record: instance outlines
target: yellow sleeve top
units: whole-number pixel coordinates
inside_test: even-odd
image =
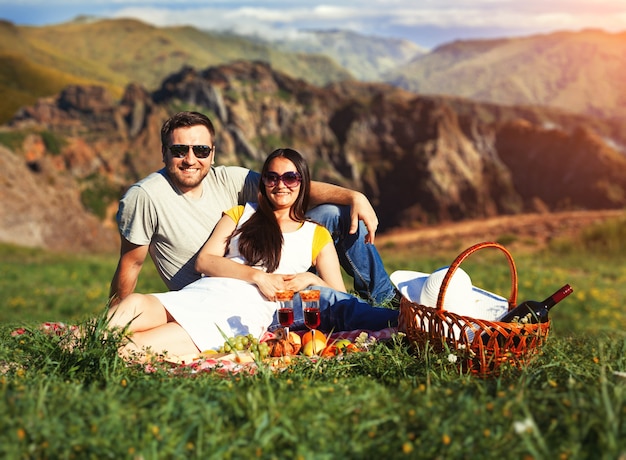
[[[332,238],[328,230],[324,227],[315,223],[316,227],[314,232],[312,249],[311,262],[314,263],[323,247],[333,242]],[[245,207],[243,205],[239,205],[232,208],[224,213],[230,217],[237,225],[243,215]]]

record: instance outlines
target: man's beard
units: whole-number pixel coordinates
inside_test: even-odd
[[[192,189],[200,185],[202,181],[206,175],[208,171],[204,171],[201,169],[194,170],[193,174],[189,175],[184,174],[184,170],[180,170],[179,168],[169,168],[168,171],[169,176],[176,186],[182,189]]]

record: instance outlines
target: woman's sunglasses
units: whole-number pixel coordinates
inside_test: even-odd
[[[274,172],[267,172],[262,176],[262,180],[265,186],[270,187],[276,187],[281,180],[285,186],[291,188],[295,187],[301,183],[302,177],[300,173],[296,172],[287,172],[281,175]]]
[[[194,145],[174,144],[169,147],[172,157],[179,158],[184,158],[188,153],[190,146],[192,149],[194,154],[197,158],[202,159],[208,158],[212,151],[213,147],[206,145]]]

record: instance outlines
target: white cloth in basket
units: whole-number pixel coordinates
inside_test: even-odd
[[[508,300],[501,296],[473,286],[469,275],[458,266],[449,283],[444,296],[443,309],[456,314],[473,318],[492,321],[496,321],[508,311]],[[438,269],[431,274],[414,271],[401,270],[393,272],[390,276],[392,281],[401,294],[409,300],[418,304],[434,308],[437,306],[437,300],[443,280],[449,267],[443,267]],[[458,327],[454,326],[455,334],[458,338]],[[470,340],[474,334],[470,334]]]
[[[508,311],[508,300],[501,296],[473,286],[469,275],[458,266],[450,281],[444,297],[443,309],[464,316],[493,321],[497,320]],[[441,267],[431,274],[413,271],[398,270],[391,274],[390,278],[398,290],[409,300],[430,307],[436,307],[437,300],[443,280],[449,267]]]

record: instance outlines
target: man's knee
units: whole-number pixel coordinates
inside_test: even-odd
[[[331,204],[323,204],[309,210],[306,215],[315,222],[326,227],[330,231],[335,239],[341,232],[341,222],[347,211],[349,215],[349,210],[344,209],[347,207]]]

